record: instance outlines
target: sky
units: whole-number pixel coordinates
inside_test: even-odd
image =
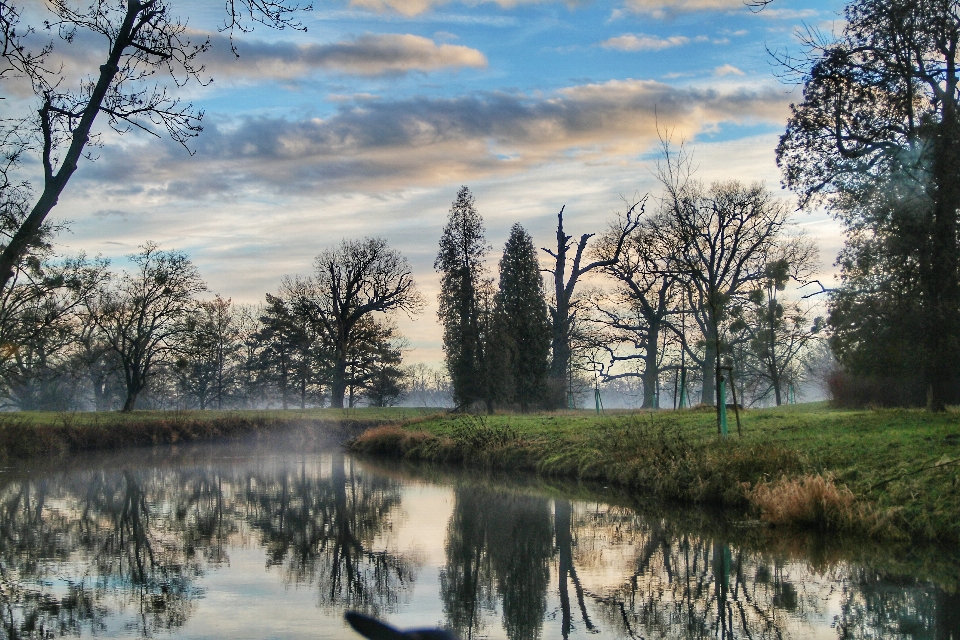
[[[509,0],[460,2],[456,0],[322,0],[298,16],[306,31],[260,27],[234,36],[239,58],[230,50],[221,0],[171,0],[172,10],[198,38],[209,37],[213,46],[203,57],[205,86],[194,81],[173,90],[203,112],[203,132],[186,149],[165,137],[105,132],[92,160],[83,160],[52,215],[70,227],[56,239],[59,253],[107,256],[118,269],[147,241],[188,254],[214,293],[241,303],[258,303],[288,275],[308,275],[316,254],[344,240],[379,235],[408,259],[427,305],[418,317],[397,319],[411,346],[405,360],[436,365],[442,361],[441,331],[436,316],[439,275],[432,269],[440,234],[459,186],[469,185],[485,223],[492,275],[512,224],[521,222],[541,248],[555,241],[556,213],[565,205],[565,227],[570,235],[603,231],[626,201],[660,192],[654,173],[660,134],[666,133],[692,151],[701,180],[760,180],[784,198],[773,152],[799,88],[782,80],[772,52],[802,53],[797,31],[812,28],[827,34],[842,27],[842,4],[831,0],[775,0],[759,12],[738,0]],[[81,33],[69,44],[56,40],[54,52],[70,87],[97,71],[107,47],[105,39]],[[833,262],[842,242],[839,225],[822,212],[797,212],[792,220],[819,241],[823,278],[833,278]],[[10,83],[3,85],[8,113],[30,107],[23,93]],[[37,25],[45,17],[43,0],[25,0],[25,20]]]

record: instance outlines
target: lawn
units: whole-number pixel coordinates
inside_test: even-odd
[[[836,410],[823,402],[741,412],[743,437],[738,436],[732,411],[730,437],[718,437],[714,412],[702,409],[652,412],[622,412],[598,415],[581,411],[549,414],[470,416],[441,415],[408,420],[400,426],[374,428],[352,443],[353,450],[376,455],[505,469],[531,470],[542,474],[612,482],[637,493],[686,502],[739,506],[775,524],[856,530],[874,535],[960,541],[960,411],[933,414],[920,410]]]

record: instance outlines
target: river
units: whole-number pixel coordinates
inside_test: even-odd
[[[80,637],[127,638],[360,638],[342,622],[345,610],[366,611],[401,627],[439,625],[454,629],[463,638],[868,638],[960,638],[960,597],[956,592],[959,565],[955,549],[881,545],[826,536],[788,536],[748,521],[727,520],[696,510],[645,503],[597,488],[387,465],[308,447],[260,444],[135,450],[4,469],[0,476],[0,638]]]

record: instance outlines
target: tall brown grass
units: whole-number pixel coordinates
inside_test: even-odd
[[[853,493],[845,486],[839,486],[829,477],[816,474],[789,478],[784,476],[773,482],[761,482],[748,493],[748,500],[759,510],[762,519],[774,525],[801,528],[810,528],[827,531],[860,529],[866,522],[866,514],[862,506],[858,504]]]

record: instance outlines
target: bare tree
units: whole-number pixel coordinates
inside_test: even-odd
[[[806,283],[816,267],[818,253],[816,245],[807,237],[800,235],[778,244],[771,252],[763,274],[748,293],[746,303],[733,309],[731,331],[742,333],[742,340],[747,346],[746,357],[742,359],[741,369],[755,379],[754,398],[761,399],[772,394],[777,406],[782,404],[784,391],[788,385],[797,383],[805,370],[803,358],[811,341],[816,338],[821,327],[822,318],[810,319],[810,309],[802,307],[800,303],[787,300],[782,294],[791,281]]]
[[[349,382],[348,369],[352,349],[363,336],[361,321],[370,314],[401,311],[410,314],[418,313],[422,307],[423,301],[413,281],[409,264],[398,252],[389,248],[382,238],[367,238],[359,241],[344,241],[337,247],[323,252],[315,259],[315,274],[298,303],[318,326],[332,353],[331,403],[334,408],[343,408],[345,393]]]
[[[670,314],[675,311],[678,295],[677,281],[679,276],[673,266],[678,247],[675,239],[657,229],[666,222],[662,215],[643,218],[641,224],[621,242],[622,232],[627,220],[620,218],[598,241],[595,252],[599,259],[611,259],[619,246],[621,250],[619,260],[601,269],[618,284],[616,289],[595,305],[595,319],[605,329],[603,338],[598,344],[607,352],[610,367],[605,372],[604,381],[639,375],[643,382],[643,408],[655,407],[655,394],[660,373],[661,341],[669,329]],[[615,371],[611,368],[638,361],[641,371]],[[624,344],[634,347],[625,353],[617,347]]]
[[[202,114],[154,79],[156,73],[166,71],[172,78],[167,84],[179,88],[203,72],[197,57],[209,48],[209,40],[193,41],[185,22],[172,16],[169,4],[161,0],[95,0],[83,11],[68,0],[52,0],[47,5],[53,16],[44,26],[59,33],[64,43],[71,43],[79,30],[102,36],[107,47],[102,62],[92,80],[82,81],[76,90],[65,89],[72,83],[53,65],[45,65],[53,45],[32,53],[24,44],[24,35],[33,29],[20,25],[21,12],[11,0],[0,0],[0,80],[20,76],[27,78],[40,102],[35,121],[5,123],[0,139],[3,143],[4,173],[18,165],[24,151],[37,151],[43,171],[43,185],[39,196],[0,253],[0,289],[7,284],[18,261],[23,257],[85,155],[89,157],[88,145],[98,143],[93,126],[98,115],[104,113],[110,127],[120,134],[136,129],[160,137],[156,129],[165,130],[172,139],[184,145],[201,131]],[[298,7],[279,0],[228,0],[225,29],[244,29],[249,19],[276,27],[303,27],[291,20],[290,13]],[[35,142],[21,135],[25,123],[35,136]],[[18,187],[20,193],[30,193],[28,188]]]
[[[571,332],[575,323],[578,306],[574,296],[578,280],[589,272],[611,266],[619,261],[624,241],[637,226],[646,201],[646,196],[631,205],[625,215],[617,237],[608,256],[583,265],[582,261],[589,241],[595,234],[583,234],[574,246],[573,237],[566,235],[563,226],[564,206],[558,214],[558,223],[556,236],[557,250],[542,248],[553,260],[553,265],[545,271],[553,276],[554,286],[554,300],[549,309],[552,323],[552,334],[551,343],[552,357],[550,375],[553,385],[554,403],[560,405],[569,372],[571,356]]]
[[[777,199],[760,183],[745,185],[737,181],[719,182],[707,187],[692,177],[690,158],[682,146],[675,154],[666,140],[663,144],[663,159],[658,167],[658,176],[664,186],[662,233],[678,245],[673,267],[686,287],[685,295],[693,318],[704,338],[704,352],[699,360],[703,370],[702,403],[712,405],[719,401],[717,381],[722,347],[722,334],[728,320],[732,301],[739,296],[743,296],[763,277],[770,253],[779,239],[789,212],[785,203]],[[698,359],[698,354],[689,349],[690,356]]]
[[[133,411],[138,396],[146,387],[156,364],[168,353],[176,348],[176,340],[186,329],[186,321],[194,304],[194,297],[206,288],[196,268],[184,253],[173,251],[160,251],[155,243],[146,243],[140,253],[130,257],[137,268],[135,272],[123,274],[116,288],[104,289],[91,310],[99,327],[122,363],[126,393],[123,411]]]

